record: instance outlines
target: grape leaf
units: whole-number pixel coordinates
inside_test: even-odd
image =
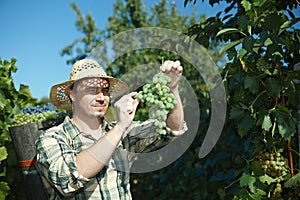
[[[238,20],[238,23],[240,30],[244,32],[245,33],[249,33],[250,36],[251,34],[251,30],[249,30],[249,28],[252,29],[248,26],[249,24],[249,22],[246,16],[245,15],[241,15]]]
[[[273,41],[269,38],[267,38],[264,42],[265,47],[266,46],[270,46],[269,45],[273,44]]]
[[[216,37],[217,36],[224,34],[228,34],[232,33],[241,32],[239,29],[235,28],[226,28],[221,30],[217,33]]]
[[[1,162],[1,161],[6,159],[8,154],[7,155],[6,147],[2,146],[1,148],[0,146],[0,164]]]
[[[291,27],[295,24],[299,22],[300,20],[299,18],[295,19],[291,20],[293,21],[287,21],[283,23],[280,27],[280,30],[278,34],[279,35],[285,31],[286,29]]]
[[[242,119],[238,119],[240,120],[239,126],[238,124],[239,129],[239,133],[242,138],[247,132],[248,131],[249,131],[252,126],[254,122],[254,120],[249,112],[244,112],[244,117],[243,115]]]
[[[277,121],[277,125],[279,133],[284,139],[289,140],[296,132],[296,126],[294,121],[292,117],[288,114],[287,113],[280,110],[276,110],[274,113],[275,119]]]
[[[278,32],[281,25],[282,25],[281,22],[282,24],[281,16],[278,15],[280,14],[274,13],[268,15],[264,18],[264,22],[262,24],[262,28],[265,30]]]
[[[284,183],[284,187],[290,187],[288,188],[295,187],[299,187],[300,183],[300,173],[298,173]]]
[[[240,119],[243,115],[243,110],[240,106],[236,105],[233,105],[231,109],[230,115],[230,119],[239,120],[240,120]]]
[[[236,46],[242,42],[244,40],[240,39],[239,40],[228,43],[224,45],[221,49],[219,53],[221,56],[223,54],[228,50]]]
[[[266,174],[264,175],[259,177],[259,180],[264,183],[266,182],[269,186],[272,182],[273,183],[277,181],[275,179],[271,177]]]
[[[256,181],[255,177],[252,176],[244,173],[243,174],[240,180],[240,186],[243,187],[247,186],[250,190],[252,192],[254,192],[255,191],[254,184]]]
[[[252,7],[252,5],[249,1],[243,0],[242,0],[241,5],[244,7],[245,11],[248,11],[246,12],[251,11]]]
[[[246,52],[252,52],[254,43],[254,39],[250,36],[249,36],[245,38],[242,43],[243,44],[243,48],[246,50],[248,51]]]
[[[20,84],[19,91],[19,95],[23,95],[27,97],[32,97],[32,95],[28,86],[23,84]]]
[[[225,191],[223,189],[219,188],[217,191],[218,194],[222,200],[225,199],[225,195],[226,195]]]
[[[8,183],[4,182],[0,182],[0,199],[5,199],[5,198],[9,193],[10,187],[9,189]]]
[[[262,126],[263,130],[268,131],[269,131],[269,130],[272,126],[272,122],[270,116],[269,115],[265,115],[263,121]]]
[[[291,112],[285,105],[281,104],[278,104],[276,105],[278,109],[289,114],[291,114]]]
[[[245,79],[244,84],[245,88],[249,89],[250,91],[250,92],[254,93],[254,94],[258,92],[259,86],[259,81],[256,77],[250,76],[246,76]]]
[[[261,197],[267,194],[266,193],[264,190],[257,188],[256,190],[255,188],[255,193],[250,196],[255,200],[259,200],[263,198]]]
[[[281,86],[279,80],[274,78],[269,78],[269,80],[268,78],[266,82],[267,94],[270,96],[274,96],[279,97],[280,91]]]

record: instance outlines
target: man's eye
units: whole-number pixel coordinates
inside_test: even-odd
[[[96,93],[97,89],[95,88],[88,88],[87,91],[91,93]]]
[[[105,94],[109,93],[109,88],[103,88],[102,91],[103,94]]]

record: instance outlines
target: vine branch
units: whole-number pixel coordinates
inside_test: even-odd
[[[276,64],[276,68],[280,70],[279,71],[280,73],[281,87],[282,85],[281,92],[281,101],[282,105],[286,106],[286,103],[284,93],[285,89],[284,91],[284,86],[285,84],[283,75],[282,70],[278,68],[278,64]],[[291,145],[290,141],[287,142],[287,143],[287,144],[289,159],[290,167],[291,175],[294,176],[293,158],[292,154]]]

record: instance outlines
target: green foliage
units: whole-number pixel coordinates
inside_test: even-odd
[[[11,61],[3,60],[0,59],[0,118],[0,160],[0,188],[1,186],[0,198],[3,199],[9,194],[10,189],[9,185],[15,185],[17,180],[13,171],[18,170],[16,165],[16,161],[14,155],[15,153],[12,147],[11,139],[8,127],[12,125],[13,121],[12,120],[14,115],[20,112],[21,108],[37,103],[37,100],[32,97],[28,87],[24,85],[20,85],[20,89],[16,91],[12,76],[12,73],[15,73],[17,71],[17,67],[15,65],[17,59],[11,59]]]
[[[7,183],[5,182],[0,182],[0,199],[5,199],[5,198],[8,194],[9,193],[9,189],[10,189]]]
[[[0,163],[1,165],[1,161],[5,160],[6,159],[8,154],[7,155],[7,151],[5,147],[3,146],[1,147],[0,148]]]
[[[291,178],[287,181],[285,182],[284,186],[288,188],[295,188],[299,187],[300,181],[300,173],[297,173],[296,175]]]
[[[300,34],[299,30],[294,26],[300,19],[294,16],[292,9],[299,5],[294,1],[262,1],[258,0],[250,1],[246,0],[240,1],[231,0],[224,13],[224,17],[218,16],[207,19],[202,26],[194,25],[190,30],[190,34],[200,38],[207,34],[211,40],[224,45],[221,49],[221,53],[226,52],[229,61],[222,70],[223,81],[227,90],[228,116],[224,131],[222,136],[237,134],[241,137],[237,137],[234,143],[242,143],[241,138],[248,138],[250,139],[250,144],[246,154],[239,154],[248,159],[244,166],[244,173],[240,175],[240,184],[233,181],[229,188],[224,184],[219,189],[219,195],[224,199],[294,199],[299,198],[299,185],[295,178],[291,178],[289,166],[285,165],[288,170],[288,175],[283,176],[272,171],[273,176],[267,173],[257,161],[258,157],[268,163],[269,161],[263,159],[258,152],[275,152],[283,148],[283,157],[293,160],[292,164],[299,170],[299,152],[299,142],[297,136],[297,113],[299,102],[299,71],[295,71],[293,66],[300,62],[299,38]],[[288,190],[282,187],[285,182],[289,184],[296,184]],[[212,6],[219,1],[209,1]],[[291,143],[291,149],[286,148],[287,143]],[[232,150],[227,150],[226,154],[232,154]],[[214,30],[212,34],[206,30]],[[191,1],[185,0],[186,5]],[[237,191],[232,193],[231,188]],[[216,168],[217,171],[225,169]],[[211,159],[207,156],[207,162]],[[239,170],[235,166],[233,170]],[[199,39],[198,42],[204,43]],[[222,149],[221,145],[217,147]]]

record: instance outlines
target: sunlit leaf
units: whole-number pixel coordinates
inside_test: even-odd
[[[0,199],[4,199],[2,200],[6,199],[6,197],[9,193],[10,187],[9,189],[8,183],[4,182],[0,182]]]
[[[265,115],[264,119],[263,120],[262,127],[265,131],[269,131],[273,124],[272,123],[271,119],[269,115]]]
[[[227,44],[222,47],[219,53],[221,55],[222,55],[228,50],[236,46],[242,42],[243,41],[241,38],[240,40],[234,41]]]
[[[226,34],[236,33],[239,32],[237,33],[242,33],[239,29],[235,28],[227,28],[220,30],[217,34],[216,36],[218,36]]]
[[[28,96],[26,95],[31,96],[31,93],[29,87],[25,85],[21,84],[19,89],[19,93]]]
[[[246,11],[250,11],[252,8],[252,4],[247,0],[242,0],[241,4],[242,4],[245,10]]]
[[[276,105],[278,109],[289,114],[291,114],[291,112],[285,105],[281,104],[278,104]]]
[[[255,177],[252,176],[244,173],[240,179],[240,186],[243,187],[247,187],[252,191],[254,191],[254,184],[256,181]]]
[[[1,148],[0,146],[0,164],[1,162],[1,161],[5,160],[7,158],[8,154],[6,149],[3,145]]]
[[[269,186],[271,183],[277,182],[275,181],[277,180],[271,177],[266,174],[264,175],[259,177],[259,180],[264,183],[266,182]]]
[[[298,19],[293,19],[291,22],[290,20],[283,23],[280,27],[279,35],[285,31],[287,29],[292,27],[292,26],[300,21],[300,18],[296,18]]]

